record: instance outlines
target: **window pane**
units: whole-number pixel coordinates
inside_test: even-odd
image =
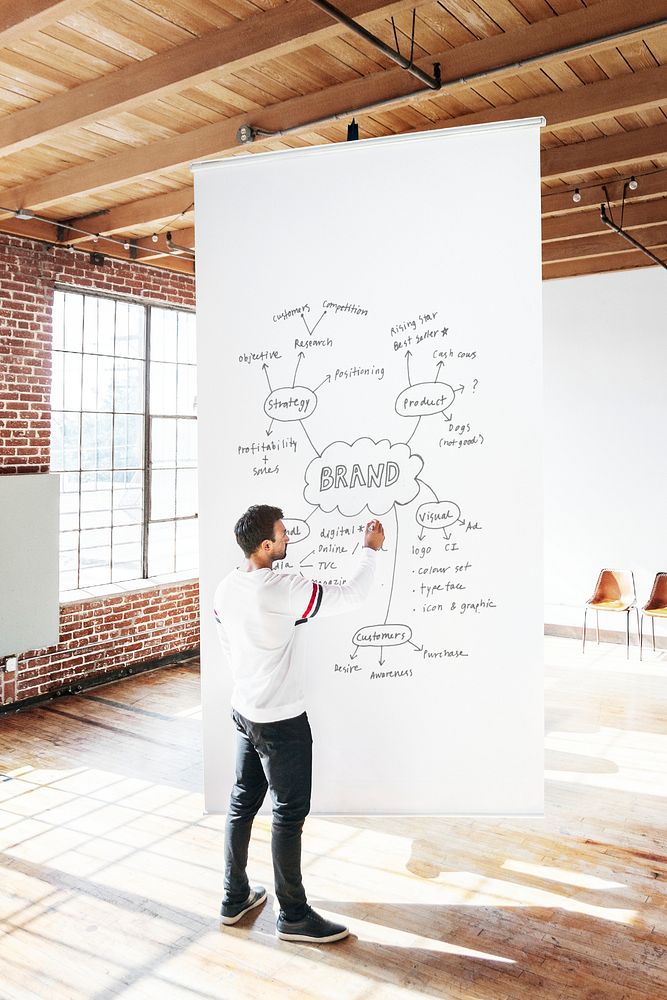
[[[98,333],[98,352],[104,354],[113,355],[115,342],[114,332],[115,328],[115,301],[101,297],[97,299],[98,307],[97,313]]]
[[[60,504],[60,531],[78,530],[79,526],[79,496],[78,492],[74,492],[68,493],[63,490],[61,481]]]
[[[181,470],[179,469],[177,473],[177,496],[176,513],[177,517],[188,517],[197,514],[197,474],[196,470]]]
[[[63,409],[63,383],[64,379],[63,362],[63,354],[57,350],[52,351],[52,374],[51,397],[51,408],[57,410]]]
[[[116,301],[115,306],[115,356],[128,357],[128,303],[123,301]]]
[[[83,374],[82,409],[92,411],[111,411],[113,407],[113,359],[106,356],[90,355],[83,355]]]
[[[151,424],[152,429],[151,446],[151,464],[153,468],[174,468],[176,464],[176,429],[177,423],[176,419],[153,418]]]
[[[144,422],[142,416],[116,414],[114,422],[114,467],[120,469],[126,468],[137,469],[143,465],[143,446]]]
[[[178,466],[192,468],[196,467],[197,461],[197,424],[196,420],[183,420],[177,421],[177,450]]]
[[[103,528],[111,525],[111,499],[112,495],[110,477],[108,473],[94,473],[84,477],[83,488],[80,501],[81,516],[81,529]]]
[[[52,346],[53,350],[63,349],[64,343],[64,332],[63,328],[64,324],[64,292],[55,289],[54,296],[52,314],[52,335],[53,333]]]
[[[195,314],[187,313],[180,313],[178,317],[178,361],[192,364],[196,364],[196,337]]]
[[[80,413],[61,413],[53,412],[52,416],[51,433],[51,471],[72,470],[79,471],[79,451]]]
[[[164,361],[177,362],[177,331],[178,313],[174,310],[151,307],[151,359],[157,361]]]
[[[81,404],[82,354],[66,353],[62,354],[63,364],[63,408],[67,410],[81,410]]]
[[[64,330],[63,345],[65,350],[81,352],[82,346],[83,314],[83,296],[77,293],[65,293],[64,312]]]
[[[129,303],[128,328],[128,356],[134,358],[141,359],[145,359],[145,321],[146,311],[144,307],[135,303]]]
[[[61,547],[59,562],[60,576],[60,585],[61,589],[75,589],[78,584],[78,531],[62,535],[61,538],[66,540],[67,548]]]
[[[176,500],[175,492],[176,482],[176,470],[153,470],[151,474],[151,520],[159,520],[174,517]]]
[[[60,592],[63,592],[77,589],[77,570],[65,570],[61,568],[59,579],[59,588]]]
[[[198,519],[190,519],[176,522],[176,571],[196,570],[198,563]]]
[[[156,524],[151,524],[149,528],[148,563],[148,572],[149,576],[171,573],[175,571],[175,525],[174,521]]]
[[[197,386],[196,381],[196,370],[195,366],[187,365],[178,365],[178,374],[177,409],[175,412],[185,415],[195,415]]]
[[[111,529],[81,531],[80,550],[80,587],[84,588],[88,586],[105,583],[110,580],[111,560]]]
[[[115,409],[120,412],[142,413],[144,408],[144,365],[142,361],[122,359],[116,359],[115,366]]]
[[[91,296],[85,296],[84,305],[84,325],[83,348],[84,352],[91,353],[99,353],[98,342],[98,298]],[[112,353],[111,350],[105,353]]]
[[[176,365],[162,362],[152,362],[150,372],[150,412],[157,414],[176,414]]]
[[[113,529],[112,576],[112,581],[118,581],[136,579],[142,577],[142,560],[141,556],[142,542],[142,530],[141,525],[127,527],[117,527]]]
[[[82,418],[82,444],[81,469],[110,469],[112,462],[112,414],[83,413]]]
[[[51,417],[50,458],[50,470],[54,472],[61,471],[64,467],[64,450],[63,427],[63,413],[52,412]]]

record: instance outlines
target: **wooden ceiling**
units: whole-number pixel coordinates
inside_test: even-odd
[[[195,159],[343,141],[354,109],[362,138],[538,115],[548,120],[542,136],[543,273],[546,278],[650,266],[651,260],[601,223],[599,205],[608,198],[614,221],[621,222],[621,199],[626,192],[622,226],[661,259],[667,260],[667,22],[667,0],[396,0],[338,0],[338,6],[388,45],[409,55],[415,8],[414,60],[428,74],[441,63],[443,86],[432,90],[308,0],[0,0],[0,230],[192,273],[193,256],[167,247],[166,232],[172,232],[172,248],[194,247],[193,188],[189,164]],[[278,135],[259,135],[251,145],[240,145],[235,135],[243,123]],[[633,174],[639,183],[633,191],[625,183]],[[13,214],[20,209],[37,217],[22,219]]]

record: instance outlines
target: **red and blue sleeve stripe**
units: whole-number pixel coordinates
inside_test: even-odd
[[[321,604],[323,589],[322,585],[317,583],[313,583],[310,599],[306,608],[301,618],[296,621],[294,625],[299,625],[311,620],[317,615]]]

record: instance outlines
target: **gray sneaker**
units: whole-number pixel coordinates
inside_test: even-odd
[[[247,899],[239,903],[230,904],[223,902],[221,906],[221,922],[226,925],[230,925],[234,924],[238,921],[250,910],[260,905],[266,898],[266,889],[261,886],[255,886],[251,888]]]
[[[276,928],[276,935],[279,939],[289,941],[301,941],[317,943],[328,943],[340,940],[349,935],[349,930],[346,926],[329,921],[308,906],[307,914],[299,921],[287,921],[281,911],[278,918]]]

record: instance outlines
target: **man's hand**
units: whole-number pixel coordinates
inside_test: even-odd
[[[363,547],[368,547],[376,550],[380,550],[384,542],[384,530],[380,520],[373,520],[367,523],[364,535]]]

